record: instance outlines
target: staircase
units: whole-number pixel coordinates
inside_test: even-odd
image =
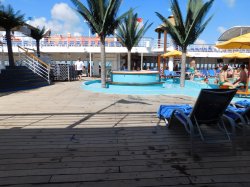
[[[13,67],[6,67],[6,69],[5,70],[1,70],[0,79],[0,92],[16,91],[21,90],[36,88],[49,85],[49,83],[41,77],[40,76],[36,74],[25,66],[17,66]]]
[[[34,55],[29,53],[24,49],[20,47],[19,49],[23,52],[18,54],[20,54],[20,59],[19,63],[22,65],[13,67],[7,66],[5,70],[1,70],[0,77],[0,92],[16,91],[21,90],[36,88],[49,85],[50,83],[50,68],[47,64],[43,62],[38,58]]]

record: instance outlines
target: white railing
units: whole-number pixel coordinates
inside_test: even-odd
[[[50,78],[50,66],[48,65],[33,54],[28,52],[28,50],[26,50],[23,48],[19,46],[18,47],[19,53],[20,65],[24,65],[31,70],[36,74],[38,75],[47,81],[49,85],[51,83]]]
[[[97,38],[93,37],[86,37],[84,41],[57,41],[59,42],[51,41],[46,41],[44,40],[40,41],[40,46],[41,48],[46,47],[46,48],[53,47],[66,47],[70,49],[72,47],[100,47],[100,42]],[[189,45],[187,49],[188,52],[205,52],[210,53],[208,52],[215,53],[229,53],[237,51],[244,53],[250,53],[250,50],[240,49],[232,49],[228,50],[224,49],[219,49],[215,47],[215,44],[192,44],[194,45]],[[151,38],[149,37],[143,37],[140,41],[138,45],[135,47],[142,47],[151,48],[152,51],[157,50],[163,51],[164,45],[164,39],[159,39],[161,40]],[[12,44],[15,47],[20,46],[25,47],[32,48],[36,47],[36,42],[33,40],[22,40],[18,41],[13,41]],[[122,46],[119,41],[118,42],[116,38],[107,38],[105,45],[107,47],[122,47]],[[172,39],[168,37],[167,40],[167,48],[171,47],[175,49],[178,47],[173,47],[174,46]],[[4,43],[2,47],[6,47],[6,43]]]
[[[40,47],[100,47],[101,44],[99,40],[95,38],[91,37],[86,39],[82,41],[60,41],[54,42],[56,41],[42,40],[40,42]],[[14,46],[31,47],[36,47],[36,42],[33,40],[22,40],[18,41],[12,41],[12,45]],[[153,47],[154,39],[149,37],[146,37],[142,38],[136,47]],[[121,43],[118,40],[117,42],[117,38],[107,38],[105,45],[107,47],[122,47]]]

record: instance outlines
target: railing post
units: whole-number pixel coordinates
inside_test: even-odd
[[[34,61],[34,57],[32,57],[32,62],[33,70],[35,73],[35,66]]]
[[[48,84],[50,84],[50,66],[49,64],[48,71]]]
[[[68,81],[70,81],[70,70],[68,69],[70,69],[68,64],[67,67],[68,77]]]

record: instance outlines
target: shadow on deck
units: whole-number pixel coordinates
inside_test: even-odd
[[[189,138],[181,126],[169,131],[156,117],[154,113],[102,113],[62,113],[40,114],[0,114],[0,185],[37,186],[116,186],[178,186],[250,186],[250,151],[244,149],[239,142],[237,146],[237,155],[231,155],[231,144],[207,144],[197,141],[195,154],[191,156],[190,151]]]

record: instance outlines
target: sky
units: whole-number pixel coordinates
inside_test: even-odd
[[[75,7],[70,0],[0,0],[5,5],[9,4],[13,7],[15,11],[20,10],[25,16],[25,18],[31,25],[49,28],[52,30],[52,34],[65,34],[70,33],[73,35],[89,35],[89,31],[87,23],[83,19],[75,10]],[[222,33],[229,28],[236,26],[250,26],[250,16],[249,12],[250,2],[249,0],[215,0],[213,6],[209,12],[208,16],[214,15],[207,27],[197,40],[196,44],[214,44]],[[170,0],[123,0],[119,13],[120,15],[130,8],[134,8],[139,17],[143,18],[143,22],[148,21],[153,24],[144,36],[147,37],[157,38],[157,33],[153,30],[162,23],[155,13],[158,12],[167,17],[171,15]],[[179,0],[180,5],[184,16],[186,11],[187,0]],[[86,4],[86,0],[79,0],[84,4]]]

